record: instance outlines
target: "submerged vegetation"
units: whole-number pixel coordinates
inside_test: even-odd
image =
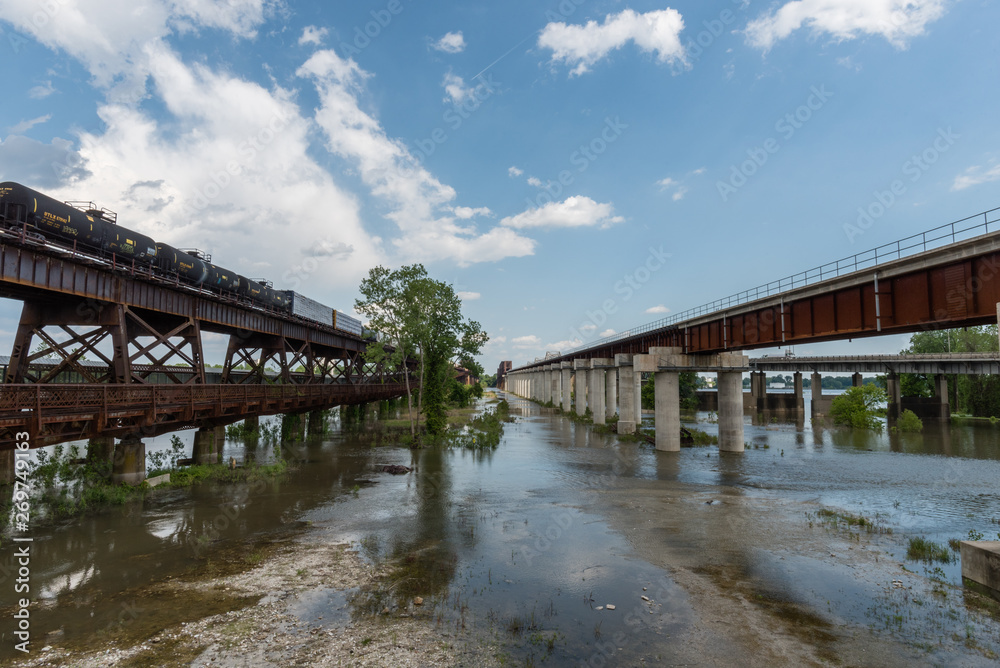
[[[466,428],[462,430],[455,430],[448,435],[448,442],[451,447],[458,447],[475,450],[494,450],[498,447],[504,431],[504,423],[512,421],[509,412],[510,407],[506,400],[502,400],[497,404],[471,420]]]
[[[831,407],[831,415],[835,424],[881,432],[883,427],[881,419],[885,414],[885,409],[881,407],[888,400],[885,390],[873,384],[849,388],[841,395],[834,398]]]

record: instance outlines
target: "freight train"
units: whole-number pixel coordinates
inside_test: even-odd
[[[276,311],[313,321],[368,339],[377,337],[358,320],[292,291],[275,290],[264,282],[253,280],[212,263],[211,258],[198,252],[179,249],[118,225],[116,215],[91,203],[61,202],[17,183],[0,182],[0,222],[5,230],[16,231],[38,241],[89,254],[104,259],[110,258],[114,265],[135,265],[147,268],[152,274],[225,296],[232,296],[256,308]]]

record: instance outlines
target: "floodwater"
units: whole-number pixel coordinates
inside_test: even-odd
[[[962,591],[959,563],[929,564],[906,560],[907,540],[918,535],[940,543],[978,533],[989,539],[1000,533],[1000,427],[985,423],[933,426],[916,435],[878,434],[792,424],[746,425],[747,453],[721,456],[714,445],[661,454],[644,443],[622,442],[524,400],[509,397],[515,419],[495,453],[430,448],[417,451],[392,446],[392,440],[335,424],[332,434],[293,449],[301,467],[283,481],[257,485],[209,485],[151,495],[143,503],[34,530],[30,586],[39,606],[32,609],[33,649],[46,644],[86,647],[124,625],[142,633],[241,603],[225,599],[196,601],[186,611],[142,593],[150,584],[211,567],[228,550],[255,550],[304,532],[317,532],[332,542],[350,541],[365,559],[397,563],[394,581],[349,591],[316,590],[296,603],[301,619],[327,626],[402,606],[415,595],[426,599],[423,611],[448,633],[492,636],[514,665],[729,664],[756,650],[745,635],[774,632],[777,642],[802,643],[821,659],[852,665],[992,665],[1000,649],[1000,622],[995,609]],[[10,616],[15,598],[8,543],[0,564],[1,658],[13,657]],[[822,509],[866,517],[879,529],[871,532],[834,524],[816,514]],[[228,442],[224,457],[267,459],[271,454]],[[376,472],[383,464],[403,464],[416,470],[402,477]],[[700,414],[690,426],[714,434],[710,415]]]

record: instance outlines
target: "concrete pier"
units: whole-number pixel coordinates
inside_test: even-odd
[[[558,365],[552,365],[550,369],[550,393],[551,401],[554,406],[558,406],[561,404],[562,396],[562,380],[561,367]]]
[[[832,405],[833,396],[824,398],[822,388],[822,376],[818,373],[814,372],[811,376],[811,419],[821,419],[829,416]]]
[[[136,486],[142,483],[146,478],[145,445],[138,437],[130,437],[120,440],[116,447],[112,470],[112,484],[125,484]]]
[[[567,362],[561,362],[561,407],[563,411],[567,413],[571,411],[572,407],[572,389],[571,385],[572,369],[571,363]]]
[[[901,411],[900,407],[901,403],[901,388],[899,375],[893,372],[886,375],[888,399],[887,406],[887,417],[890,424],[895,423],[898,418]]]
[[[744,437],[742,371],[718,371],[719,431],[719,446],[720,452],[734,452],[741,453],[745,451]],[[723,353],[718,356],[721,367],[745,368],[749,363],[748,358],[739,353]]]
[[[323,411],[319,410],[315,410],[308,413],[308,423],[307,430],[309,434],[323,434],[325,431],[325,416]]]
[[[575,384],[574,409],[577,415],[584,416],[587,408],[587,382],[590,365],[588,360],[574,360]]]
[[[615,359],[619,381],[619,409],[618,434],[634,434],[637,427],[635,420],[635,402],[637,398],[635,394],[636,387],[634,370],[632,364],[632,354],[616,354]]]
[[[253,416],[245,418],[244,422],[244,426],[247,431],[252,431],[259,432],[260,420],[260,416]]]
[[[16,478],[15,473],[15,462],[16,460],[14,448],[0,451],[0,486],[5,485],[9,486],[13,484]]]
[[[609,360],[612,366],[606,370],[605,383],[605,413],[608,420],[613,419],[617,414],[618,393],[617,390],[618,385],[617,370],[614,366],[614,360]]]
[[[225,432],[225,426],[217,426],[214,430],[216,441],[217,462],[221,462],[223,457],[223,452],[225,448],[226,435]]]
[[[962,541],[960,545],[962,574],[963,579],[984,587],[987,593],[1000,600],[1000,541]]]
[[[606,407],[605,409],[607,367],[613,367],[613,360],[607,359],[592,359],[590,375],[588,386],[589,394],[589,404],[595,424],[606,424]]]
[[[220,454],[217,445],[216,435],[214,429],[208,429],[202,428],[195,433],[192,457],[196,464],[210,464],[217,463]]]
[[[91,467],[101,471],[105,477],[110,477],[112,467],[114,458],[115,447],[114,438],[110,436],[99,436],[90,439],[88,442],[87,453],[87,459]]]

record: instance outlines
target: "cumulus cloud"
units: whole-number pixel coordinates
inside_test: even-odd
[[[606,337],[613,336],[617,332],[613,329],[610,329],[610,328],[603,331],[598,335],[603,338]]]
[[[436,42],[434,43],[433,48],[439,51],[451,54],[455,54],[464,51],[466,44],[462,31],[450,32],[446,34]]]
[[[481,293],[468,291],[459,291],[457,294],[458,297],[464,301],[472,301],[477,300],[481,298]]]
[[[625,221],[623,217],[614,215],[614,208],[612,203],[599,203],[586,196],[572,196],[561,202],[550,202],[539,208],[530,209],[514,216],[507,217],[501,220],[501,225],[511,228],[520,229],[539,227],[568,228],[575,227],[597,227],[605,228]]]
[[[329,32],[328,28],[321,28],[311,25],[305,28],[302,35],[298,41],[299,46],[309,44],[316,46],[320,46],[322,44]]]
[[[87,161],[73,146],[73,142],[55,137],[49,145],[21,135],[10,135],[4,141],[0,141],[0,180],[14,180],[29,186],[41,189],[47,189],[61,186],[84,178],[90,175],[87,165]]]
[[[952,191],[958,191],[985,183],[992,182],[1000,180],[1000,164],[994,164],[990,166],[972,166],[956,177],[951,188]]]
[[[13,134],[22,134],[37,125],[47,123],[52,117],[50,113],[30,120],[24,120],[9,128],[9,131]]]
[[[517,337],[512,340],[512,344],[515,348],[522,349],[540,348],[542,341],[538,336],[532,335]]]
[[[456,218],[463,220],[467,220],[477,217],[491,217],[494,213],[487,207],[483,207],[475,208],[458,206],[453,208],[453,212]]]
[[[663,305],[659,305],[646,309],[645,314],[667,314],[671,310]]]
[[[748,43],[767,52],[778,42],[803,27],[809,27],[815,35],[828,34],[838,41],[854,39],[861,35],[881,36],[894,46],[901,49],[906,48],[910,40],[925,33],[927,25],[945,15],[946,0],[795,0],[750,22],[746,30]]]
[[[583,343],[582,339],[574,338],[574,339],[559,341],[548,344],[544,347],[548,350],[558,351],[564,353],[569,350],[581,346]]]
[[[321,104],[315,113],[315,121],[325,134],[327,150],[353,164],[362,180],[375,196],[391,209],[386,216],[399,227],[402,236],[393,242],[402,259],[426,262],[449,258],[464,266],[475,262],[500,260],[505,257],[531,255],[536,243],[506,227],[495,227],[482,233],[474,227],[457,225],[455,217],[445,214],[454,212],[452,202],[458,196],[452,187],[442,183],[418,162],[401,141],[388,136],[378,120],[362,109],[359,100],[368,74],[352,60],[344,60],[331,50],[322,50],[313,55],[298,71],[299,76],[312,80],[319,91]]]
[[[524,171],[515,166],[508,167],[508,175],[512,178],[518,177],[523,175]]]
[[[548,23],[539,36],[538,47],[553,51],[552,62],[562,62],[572,67],[571,76],[586,73],[592,66],[629,42],[633,42],[645,53],[656,53],[657,60],[661,63],[684,61],[685,52],[680,40],[680,34],[684,27],[683,17],[675,10],[670,8],[640,14],[628,8],[618,14],[606,16],[603,25],[591,20],[584,25],[570,25],[563,23]]]
[[[466,84],[463,78],[450,72],[445,75],[442,85],[446,93],[445,101],[457,105],[459,105],[474,98],[476,90],[475,88]]]

